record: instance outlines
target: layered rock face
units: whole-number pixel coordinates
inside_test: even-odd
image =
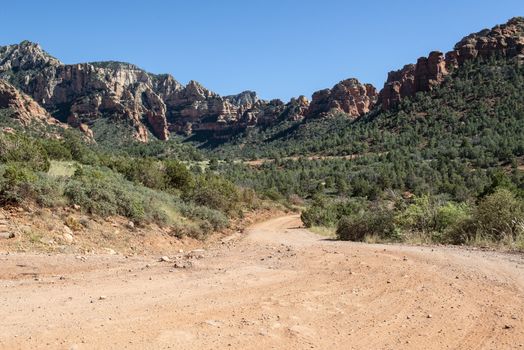
[[[437,51],[431,52],[428,57],[421,57],[415,65],[406,65],[401,70],[390,72],[379,97],[382,108],[386,110],[397,106],[402,98],[411,96],[421,91],[428,91],[442,82],[451,69],[460,67],[466,61],[480,57],[485,58],[492,56],[524,58],[524,18],[518,17],[509,20],[506,24],[497,26],[490,30],[486,29],[466,37],[456,44],[453,50],[445,54]]]
[[[34,122],[42,122],[51,125],[57,125],[60,123],[54,118],[43,108],[30,97],[22,93],[13,86],[2,80],[0,80],[0,109],[9,109],[12,113],[12,117],[16,118],[24,125],[28,125]]]
[[[142,141],[148,141],[148,126],[159,139],[168,139],[167,123],[165,118],[166,108],[165,104],[154,88],[159,86],[165,93],[182,89],[181,85],[168,77],[150,75],[133,65],[115,62],[66,65],[48,55],[36,44],[29,42],[23,42],[18,45],[7,46],[0,49],[0,77],[9,81],[31,96],[58,119],[82,130],[95,120],[103,116],[109,116],[125,120],[135,127],[135,138]]]
[[[223,97],[207,89],[195,81],[191,81],[185,87],[169,75],[152,75],[133,65],[119,62],[100,62],[66,65],[44,52],[39,45],[27,41],[17,45],[0,47],[0,78],[7,80],[31,96],[58,119],[82,130],[100,118],[112,118],[130,123],[135,129],[135,138],[140,141],[147,142],[151,133],[160,140],[168,140],[170,132],[178,132],[187,134],[205,132],[211,137],[222,138],[256,125],[268,125],[282,118],[290,118],[296,120],[304,117],[308,104],[305,98],[294,99],[287,104],[279,100],[268,101],[260,100],[253,91],[247,91],[237,95]]]
[[[332,112],[341,112],[346,114],[353,118],[356,118],[370,111],[377,102],[378,96],[376,89],[371,84],[362,84],[356,79],[348,79],[338,83],[331,89],[326,89],[318,91],[313,94],[312,100],[307,113],[308,116],[320,116]]]
[[[362,84],[356,79],[343,80],[330,89],[314,92],[311,103],[303,96],[291,99],[288,103],[277,100],[266,101],[258,98],[255,92],[246,91],[237,95],[221,96],[192,81],[185,86],[176,81],[171,75],[156,75],[148,73],[131,64],[119,62],[100,62],[66,65],[42,50],[39,45],[26,41],[16,45],[0,47],[0,77],[33,98],[36,106],[29,103],[30,111],[23,111],[24,102],[19,107],[22,120],[26,120],[32,112],[42,116],[43,109],[37,110],[38,103],[55,118],[89,134],[89,127],[101,118],[109,118],[125,122],[134,127],[134,138],[147,143],[151,134],[161,140],[167,140],[172,132],[187,134],[202,134],[211,139],[229,138],[234,134],[251,127],[272,125],[283,120],[297,120],[327,115],[331,113],[345,113],[351,118],[357,118],[369,112],[379,104],[384,110],[396,107],[403,98],[411,96],[421,91],[429,91],[442,82],[450,71],[477,57],[488,57],[494,55],[524,59],[524,18],[517,17],[502,25],[467,36],[454,46],[454,50],[446,54],[436,51],[397,71],[391,72],[379,95],[371,84]]]

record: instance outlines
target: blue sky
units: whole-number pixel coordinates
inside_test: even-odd
[[[316,90],[328,87],[345,78],[354,77],[381,87],[389,71],[399,68],[434,50],[447,51],[465,35],[504,22],[515,16],[524,16],[524,0],[468,0],[411,1],[403,0],[374,1],[328,0],[319,1],[271,0],[195,0],[177,1],[143,0],[37,1],[12,1],[2,5],[0,45],[16,43],[25,39],[38,42],[51,54],[66,63],[107,60],[128,61],[154,73],[170,73],[183,84],[192,79],[223,95],[236,93],[245,90],[256,90],[264,99],[280,98],[285,100],[302,94],[309,97]]]

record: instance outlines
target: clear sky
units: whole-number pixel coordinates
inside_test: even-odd
[[[389,71],[399,68],[434,50],[447,51],[465,35],[504,22],[515,16],[524,16],[524,0],[441,0],[437,1],[373,0],[242,0],[124,0],[27,0],[2,3],[0,45],[17,43],[25,39],[40,43],[45,50],[66,63],[107,60],[115,60],[131,62],[153,73],[170,73],[183,84],[193,79],[222,95],[237,93],[244,90],[256,90],[263,99],[280,98],[285,100],[302,94],[309,97],[314,91],[331,86],[345,78],[354,77],[381,87]]]

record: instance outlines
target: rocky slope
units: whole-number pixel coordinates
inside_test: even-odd
[[[469,60],[494,56],[511,58],[515,57],[519,60],[524,60],[524,17],[516,17],[511,19],[505,24],[496,26],[491,29],[485,29],[479,32],[467,36],[455,45],[453,50],[445,54],[438,51],[431,52],[428,57],[422,57],[418,59],[416,64],[410,64],[397,71],[390,72],[384,87],[381,91],[379,99],[383,109],[389,109],[395,107],[403,98],[412,96],[418,92],[428,91],[443,81],[445,76],[453,69],[458,68]]]
[[[30,124],[33,120],[42,121],[52,124],[56,124],[58,122],[51,115],[30,97],[22,93],[11,85],[4,81],[0,80],[0,109],[8,109],[12,112],[12,116],[18,119],[24,125]]]
[[[134,129],[134,138],[144,142],[149,140],[151,134],[161,140],[167,140],[172,132],[187,134],[202,134],[211,139],[227,138],[250,127],[272,125],[283,120],[298,120],[326,115],[334,112],[347,114],[351,118],[357,118],[367,113],[379,105],[384,109],[395,108],[402,99],[421,91],[428,91],[442,82],[449,72],[463,65],[466,61],[479,57],[499,56],[524,58],[524,17],[515,17],[505,24],[469,35],[456,44],[453,50],[446,54],[436,51],[397,71],[390,72],[384,87],[379,94],[371,84],[362,84],[355,79],[343,80],[332,88],[314,92],[311,103],[303,96],[291,99],[288,103],[277,100],[266,101],[258,98],[255,92],[247,91],[231,96],[220,96],[192,80],[185,86],[176,81],[171,75],[156,75],[148,73],[132,64],[117,62],[99,62],[76,64],[64,64],[41,49],[39,45],[26,41],[16,45],[0,47],[0,77],[30,96],[60,121],[88,132],[90,126],[102,118],[111,118],[131,125]]]
[[[36,124],[43,127],[49,126],[66,127],[66,126],[55,119],[43,108],[30,97],[20,91],[10,84],[0,79],[0,110],[4,116],[5,115],[18,121],[21,125],[25,127]],[[78,125],[88,136],[92,136],[89,129],[86,125]],[[2,129],[3,131],[12,132],[13,130],[10,126]]]
[[[443,82],[445,77],[454,69],[461,67],[467,61],[478,58],[487,58],[492,56],[512,58],[516,57],[520,61],[524,61],[524,17],[516,17],[509,20],[506,24],[498,25],[491,29],[485,29],[477,33],[468,35],[456,44],[453,50],[445,54],[439,51],[433,51],[426,57],[420,57],[415,64],[405,65],[402,69],[390,72],[382,90],[377,94],[375,88],[369,84],[361,84],[355,79],[348,79],[340,82],[331,89],[322,90],[314,93],[312,102],[305,116],[316,116],[335,111],[342,112],[354,118],[364,115],[374,108],[378,104],[385,110],[396,107],[403,98],[412,96],[419,92],[429,91],[435,86]]]
[[[331,89],[320,90],[314,93],[311,104],[307,112],[307,116],[320,116],[332,112],[341,112],[347,114],[352,118],[356,118],[367,113],[373,108],[377,101],[378,95],[374,86],[370,84],[362,84],[356,79],[348,79],[338,83]]]
[[[280,118],[301,119],[307,113],[308,101],[303,97],[291,100],[287,105],[279,100],[265,101],[258,98],[254,92],[247,91],[237,95],[223,97],[207,89],[195,81],[189,82],[185,87],[169,75],[154,75],[146,72],[133,65],[119,62],[99,62],[67,65],[52,57],[40,48],[38,44],[25,41],[17,45],[0,47],[0,78],[8,81],[32,97],[59,120],[76,127],[85,127],[100,118],[114,118],[128,123],[134,127],[136,140],[148,141],[150,131],[157,139],[168,140],[170,132],[178,132],[188,134],[199,132],[210,132],[210,137],[221,138],[255,125],[267,125],[275,122]]]

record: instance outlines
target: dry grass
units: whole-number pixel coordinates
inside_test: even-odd
[[[332,227],[314,226],[310,228],[307,229],[310,231],[316,234],[320,235],[324,237],[331,238],[336,238],[336,228]]]
[[[50,176],[57,177],[70,177],[74,175],[75,169],[76,169],[75,162],[65,161],[51,161],[50,169],[49,169],[48,173]]]

